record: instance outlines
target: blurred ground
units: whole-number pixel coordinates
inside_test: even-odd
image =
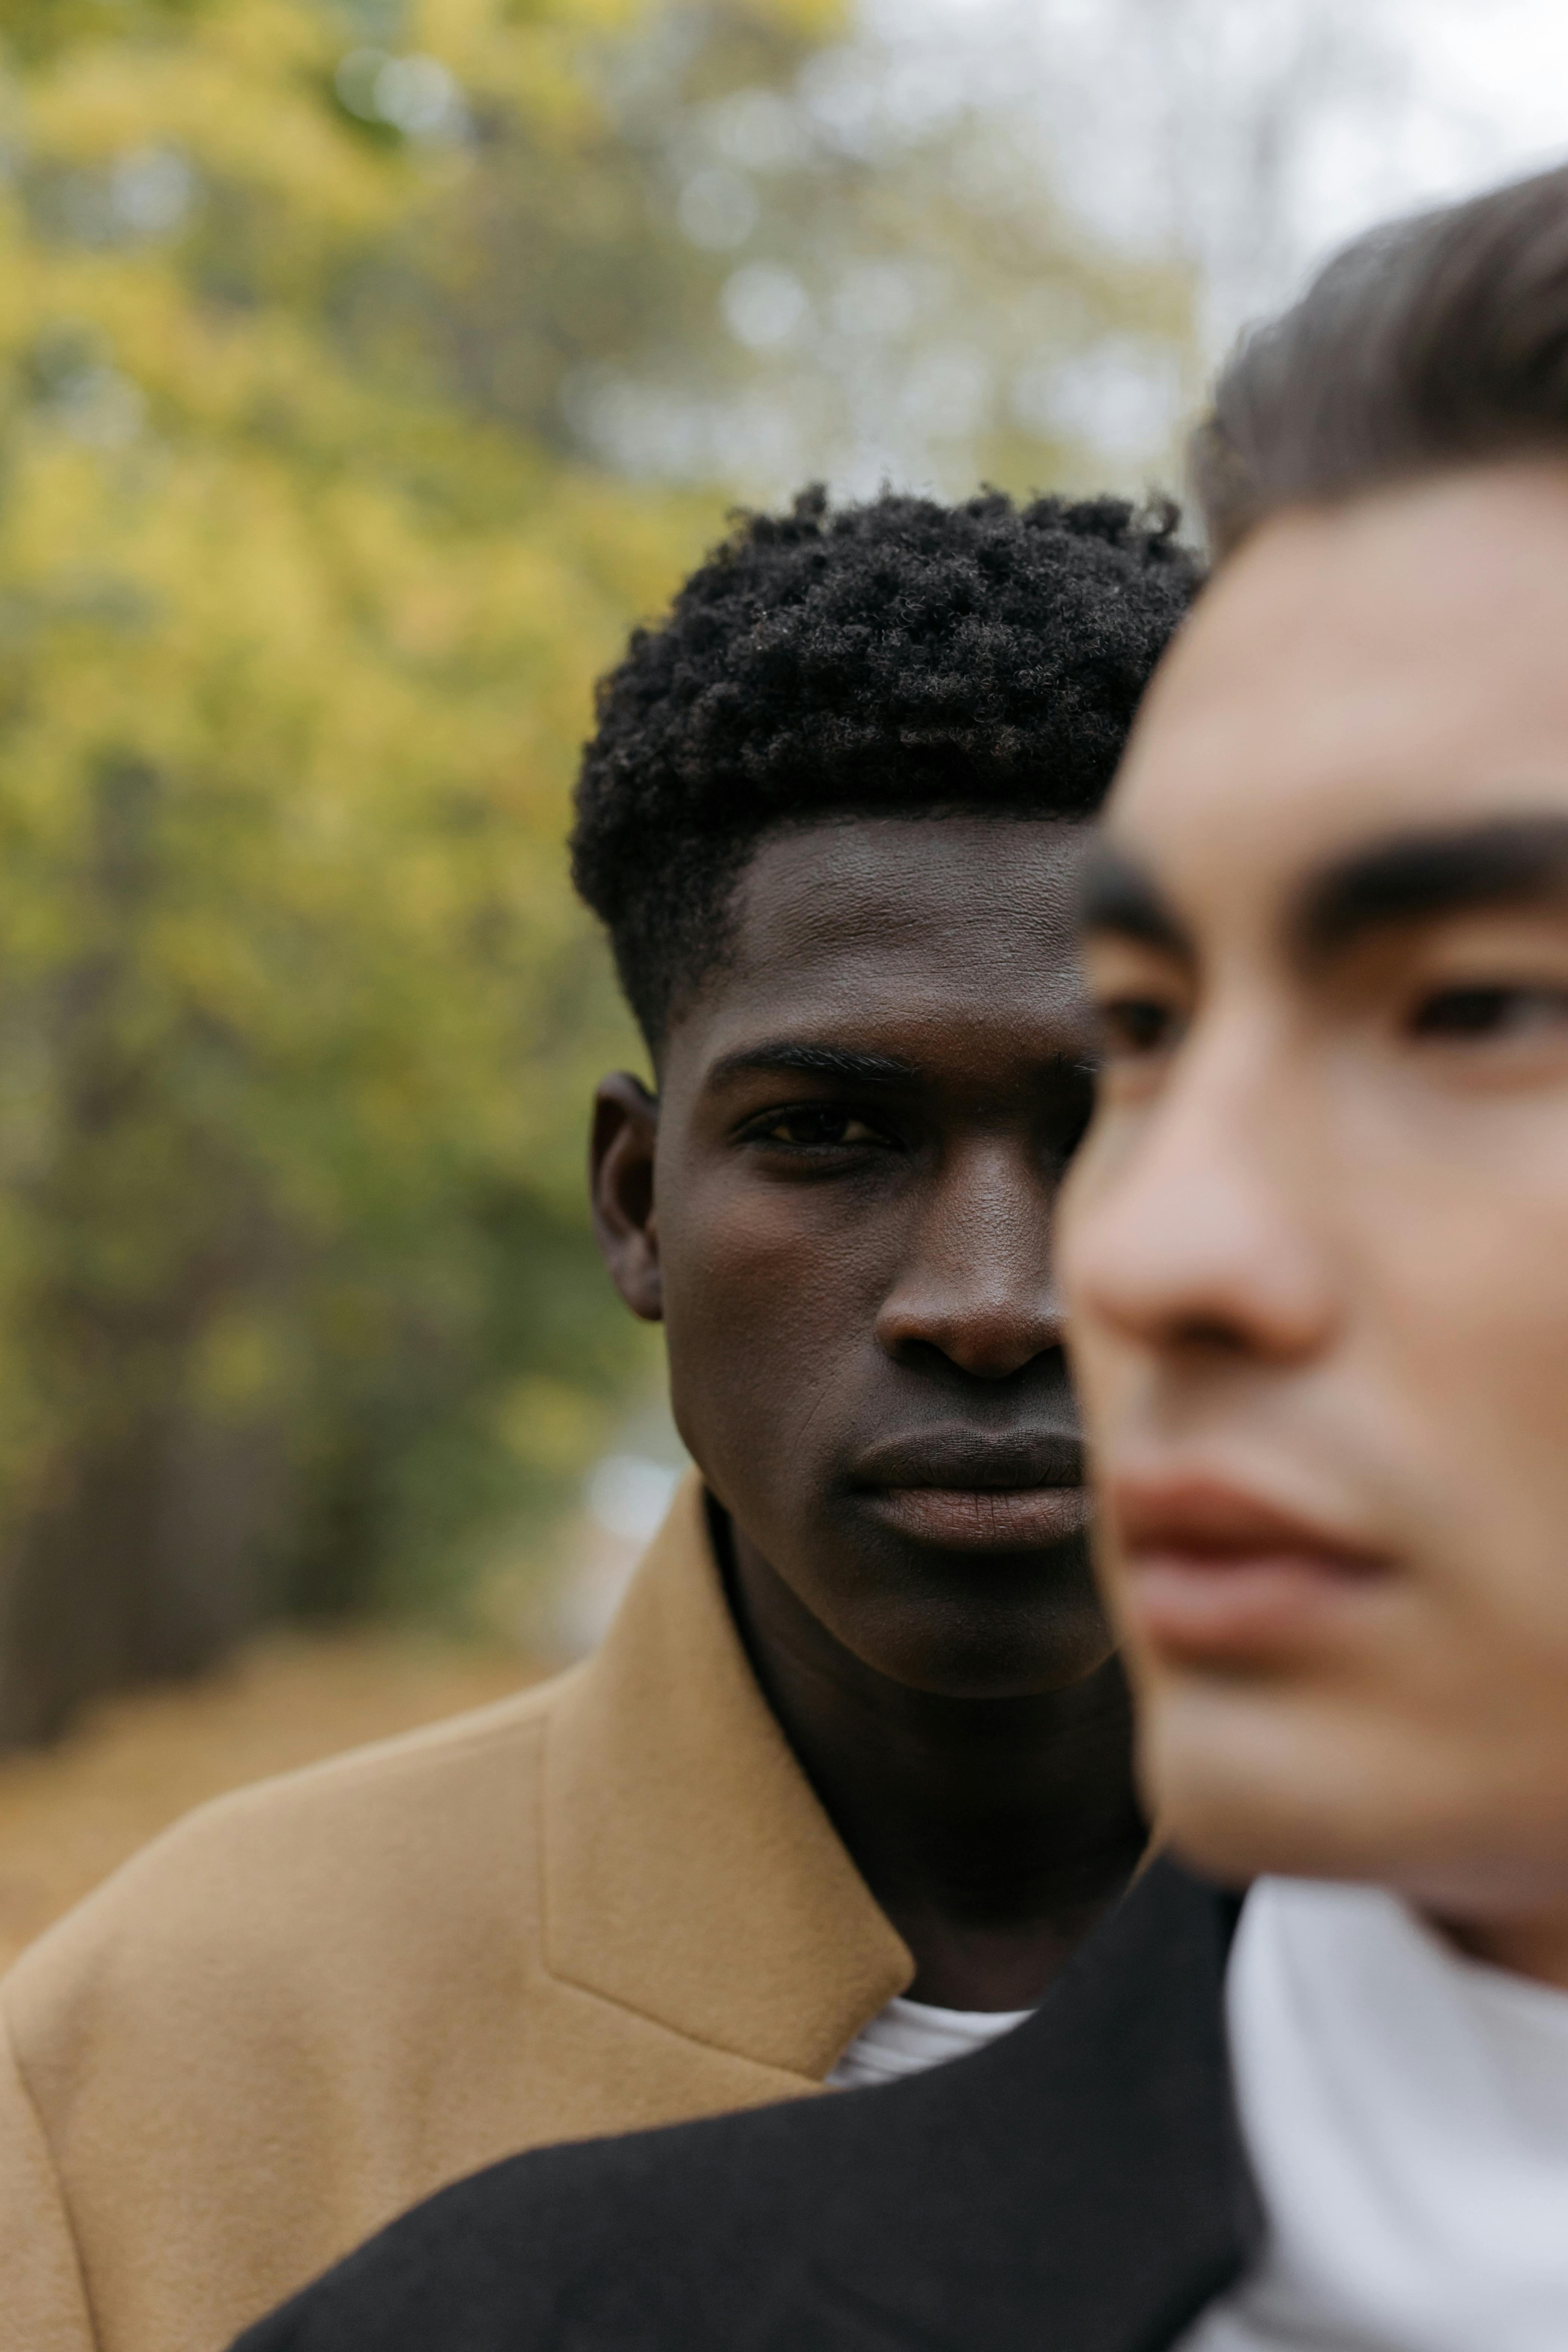
[[[195,1684],[153,1691],[90,1711],[76,1732],[52,1748],[0,1762],[0,1966],[134,1851],[191,1807],[232,1788],[498,1698],[537,1678],[546,1669],[505,1648],[461,1647],[391,1633],[357,1631],[352,1633],[276,1637],[252,1645],[223,1670]]]

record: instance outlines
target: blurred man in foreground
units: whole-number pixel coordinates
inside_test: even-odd
[[[1150,697],[1087,887],[1091,991],[1104,1038],[1101,1095],[1064,1216],[1075,1351],[1107,1504],[1104,1570],[1135,1669],[1147,1789],[1175,1850],[1244,1904],[1159,1861],[1004,2047],[888,2092],[523,2158],[434,2200],[250,2339],[246,2352],[1560,2352],[1568,2340],[1568,173],[1557,173],[1363,242],[1231,365],[1202,444],[1202,479],[1222,566]]]
[[[222,1802],[172,1833],[34,1948],[5,1986],[10,2069],[0,2087],[0,2335],[21,2352],[206,2352],[416,2198],[509,2151],[921,2069],[1013,2027],[1134,1868],[1145,1834],[1131,1783],[1129,1704],[1089,1567],[1077,1427],[1049,1256],[1054,1195],[1089,1107],[1074,927],[1077,862],[1146,680],[1196,581],[1164,518],[1143,521],[1120,504],[882,501],[836,515],[810,496],[789,517],[744,522],[606,684],[580,792],[576,876],[607,926],[658,1072],[658,1097],[624,1074],[600,1088],[593,1145],[595,1215],[613,1276],[634,1313],[666,1323],[675,1413],[698,1465],[594,1661],[518,1701]]]
[[[1089,883],[1090,971],[1106,1055],[1093,1138],[1075,1183],[1068,1241],[1080,1366],[1107,1503],[1109,1588],[1135,1662],[1145,1783],[1178,1850],[1228,1885],[1252,1880],[1226,1983],[1239,2113],[1270,2233],[1253,2276],[1195,2331],[1193,2352],[1295,2344],[1537,2352],[1568,2342],[1568,174],[1558,173],[1363,247],[1225,383],[1203,454],[1223,572],[1189,638],[1170,662],[1117,792],[1106,850]]]

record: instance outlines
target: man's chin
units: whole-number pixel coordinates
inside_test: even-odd
[[[1407,1889],[1445,1842],[1447,1826],[1432,1804],[1414,1755],[1390,1754],[1384,1739],[1357,1739],[1338,1711],[1255,1688],[1230,1690],[1209,1679],[1202,1689],[1141,1693],[1137,1775],[1160,1843],[1206,1878],[1237,1889],[1265,1874],[1384,1884]]]
[[[1114,1648],[1105,1621],[1091,1599],[1083,1607],[986,1605],[971,1593],[905,1616],[835,1629],[867,1664],[910,1689],[954,1699],[1006,1700],[1038,1696],[1081,1684],[1106,1664]]]

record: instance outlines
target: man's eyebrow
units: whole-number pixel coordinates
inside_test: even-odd
[[[1384,838],[1326,865],[1300,892],[1291,929],[1298,952],[1308,963],[1342,953],[1371,933],[1470,911],[1568,898],[1568,814],[1528,812],[1458,827],[1415,830]]]
[[[1188,932],[1146,871],[1130,855],[1109,842],[1097,843],[1086,860],[1079,888],[1079,922],[1086,935],[1117,935],[1190,962],[1194,949]]]
[[[721,1057],[708,1072],[704,1087],[712,1091],[736,1076],[755,1074],[794,1074],[870,1086],[909,1085],[919,1081],[922,1074],[916,1065],[893,1055],[798,1039],[778,1039],[739,1049]]]

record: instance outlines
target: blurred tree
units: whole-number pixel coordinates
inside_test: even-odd
[[[0,221],[0,1097],[1,1741],[44,1735],[90,1689],[201,1664],[267,1608],[395,1601],[578,1465],[627,1367],[620,1324],[591,1273],[575,1193],[584,1061],[617,1024],[558,869],[565,790],[594,677],[633,613],[656,605],[709,520],[590,478],[352,362],[334,330],[341,288],[462,163],[457,76],[567,147],[591,110],[568,71],[567,38],[605,9],[449,4],[450,66],[416,50],[408,131],[370,136],[338,90],[358,26],[289,0],[137,6],[6,10],[23,74],[10,84],[11,179]]]
[[[814,471],[866,492],[889,476],[962,494],[983,477],[1014,488],[1093,480],[1163,456],[1194,377],[1193,274],[1183,266],[1120,257],[1064,212],[1027,109],[970,104],[952,77],[902,70],[870,40],[834,38],[836,9],[816,11],[816,41],[803,40],[803,12],[694,5],[657,10],[584,58],[599,111],[569,146],[517,108],[477,113],[468,165],[424,215],[417,237],[402,233],[343,283],[340,320],[349,346],[475,412],[632,477],[780,496]]]
[[[565,889],[559,844],[593,677],[714,529],[714,486],[866,456],[866,410],[905,395],[906,439],[969,479],[982,459],[1048,476],[1073,463],[1055,410],[998,405],[996,353],[1134,331],[1182,349],[1181,287],[1103,262],[984,180],[970,121],[885,139],[846,110],[844,26],[828,0],[733,0],[703,8],[587,0],[0,0],[0,1745],[47,1736],[92,1691],[200,1665],[266,1612],[448,1606],[502,1538],[554,1504],[596,1447],[645,1357],[593,1264],[579,1198],[582,1108],[595,1067],[628,1043],[602,954]],[[805,443],[778,436],[779,404],[816,418]]]

